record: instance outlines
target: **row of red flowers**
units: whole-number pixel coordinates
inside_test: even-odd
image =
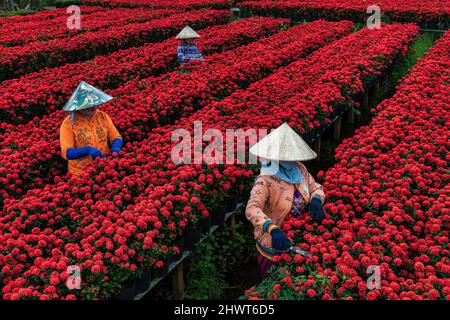
[[[399,22],[416,22],[422,24],[428,23],[441,24],[443,28],[447,28],[450,21],[450,3],[446,0],[440,0],[434,1],[431,7],[429,0],[379,0],[374,3],[370,3],[363,0],[341,0],[325,1],[303,0],[290,0],[286,1],[246,1],[238,4],[245,15],[250,14],[277,16],[295,19],[316,19],[318,18],[336,20],[347,19],[356,22],[365,23],[371,14],[367,13],[368,7],[372,5],[378,5],[384,18]]]
[[[450,163],[449,148],[450,98],[448,89],[450,77],[450,32],[447,32],[403,80],[394,96],[378,105],[373,111],[376,115],[370,125],[360,128],[353,137],[346,140],[339,146],[336,155],[338,162],[324,174],[324,186],[328,199],[325,207],[328,213],[322,225],[312,224],[309,218],[289,219],[283,228],[304,250],[309,250],[316,256],[310,261],[298,256],[281,256],[281,263],[270,277],[260,285],[246,291],[246,297],[250,299],[444,299],[450,300],[450,252],[449,241],[450,219],[450,176],[448,169]],[[371,265],[379,267],[379,286],[368,278],[375,271],[366,271]]]
[[[84,4],[109,6],[112,7],[140,7],[163,8],[177,8],[196,9],[206,7],[218,9],[223,9],[230,8],[234,0],[82,0],[81,2]]]
[[[28,189],[41,186],[47,182],[53,182],[54,176],[63,176],[66,171],[66,162],[61,159],[59,141],[59,126],[68,113],[59,111],[24,126],[19,126],[14,132],[3,135],[3,148],[0,158],[0,162],[7,170],[0,173],[2,189],[1,198],[7,198],[9,194],[17,197]],[[273,48],[280,48],[295,37],[306,41],[306,37],[301,37],[302,33],[296,35],[297,29],[289,32],[291,39],[285,33],[276,38],[270,37],[261,43],[215,55],[207,58],[208,63],[203,64],[195,73],[188,75],[177,72],[165,74],[158,78],[146,78],[156,88],[143,87],[141,83],[132,82],[112,92],[112,96],[121,96],[113,103],[104,108],[115,122],[117,126],[128,142],[133,130],[145,132],[150,130],[146,120],[150,116],[144,115],[139,127],[137,122],[132,127],[126,126],[128,115],[137,113],[138,109],[132,105],[132,101],[139,101],[142,105],[147,96],[163,95],[168,86],[172,85],[172,92],[179,92],[173,98],[181,98],[181,94],[194,96],[197,92],[189,92],[192,87],[189,83],[198,85],[203,83],[204,88],[229,83],[229,86],[237,80],[230,79],[236,71],[227,66],[228,76],[217,83],[212,82],[207,78],[213,70],[220,70],[228,64],[244,63],[248,59],[258,59],[259,64],[272,62],[276,57],[263,61],[259,58],[264,54],[269,54],[262,44],[272,43]],[[203,38],[200,42],[204,53],[212,53],[239,46],[278,31],[289,23],[289,20],[268,18],[251,18],[240,20],[224,26],[212,27],[202,32]],[[299,40],[295,49],[289,47],[282,52],[300,56],[304,52],[299,50]],[[239,78],[247,81],[256,81],[257,68],[251,72],[247,79]],[[170,57],[176,59],[174,52],[171,48],[165,48],[171,51]],[[320,28],[318,23],[316,28],[310,31],[312,35]],[[183,98],[183,103],[179,102],[176,106],[187,106]],[[324,32],[327,34],[334,34],[333,30]],[[205,102],[213,99],[208,95],[208,100],[204,96]],[[167,117],[168,122],[175,117]],[[259,51],[254,51],[255,47],[259,47]],[[217,74],[226,75],[218,71]],[[318,45],[313,43],[312,48]]]
[[[18,47],[0,47],[0,81],[13,78],[24,74],[39,70],[45,67],[62,65],[62,64],[86,60],[98,55],[134,46],[139,46],[147,42],[158,42],[175,35],[187,24],[194,28],[201,28],[207,26],[226,23],[232,12],[224,10],[209,10],[203,9],[196,11],[190,11],[173,15],[166,18],[157,19],[142,23],[132,23],[122,26],[115,26],[104,30],[100,30],[71,37],[41,42],[37,41]]]
[[[85,297],[91,288],[96,288],[96,297],[104,297],[113,284],[133,272],[142,264],[156,264],[153,248],[166,251],[172,240],[189,223],[194,223],[214,209],[224,193],[229,195],[231,186],[236,193],[251,182],[253,171],[245,166],[174,165],[170,160],[172,131],[180,127],[191,129],[194,121],[202,120],[205,128],[215,128],[224,131],[228,128],[276,127],[286,119],[283,105],[295,95],[305,91],[305,84],[313,85],[320,92],[329,87],[336,100],[340,101],[360,90],[361,81],[388,66],[392,58],[405,51],[405,45],[413,39],[418,32],[417,27],[394,25],[376,31],[364,30],[324,47],[307,59],[291,64],[271,76],[252,85],[246,90],[239,90],[224,100],[210,105],[182,120],[175,126],[157,127],[144,143],[127,144],[128,152],[122,152],[120,157],[109,159],[87,169],[83,177],[29,192],[28,196],[19,201],[12,201],[7,204],[0,222],[4,247],[0,248],[4,283],[3,291],[5,299],[27,297],[46,298],[76,298],[60,281],[66,266],[70,264],[83,265],[84,291],[75,293],[80,297]],[[291,117],[291,124],[297,129],[304,125],[293,123],[304,119]],[[315,105],[309,108],[324,108],[319,94]],[[342,70],[347,76],[333,77]],[[46,223],[47,231],[41,230],[40,223]],[[98,281],[107,277],[111,282]],[[279,106],[277,110],[270,109],[272,105]],[[40,236],[44,241],[38,247]],[[94,262],[100,266],[92,269]]]
[[[115,102],[105,108],[112,118],[127,142],[142,139],[152,126],[173,122],[177,118],[203,106],[216,99],[225,97],[238,88],[242,88],[273,71],[280,66],[307,54],[319,46],[350,32],[353,28],[351,23],[330,24],[321,21],[309,24],[306,28],[300,26],[233,51],[208,57],[207,64],[195,65],[188,74],[177,72],[163,76],[159,79],[146,79],[136,85],[133,81],[129,87],[142,87],[142,82],[148,82],[152,85],[137,93],[128,94],[128,85],[113,91],[113,95],[123,95]],[[7,198],[9,193],[15,197],[26,191],[25,186],[30,188],[39,186],[46,182],[52,182],[55,175],[63,175],[66,166],[60,156],[57,127],[65,115],[62,111],[51,117],[44,118],[41,122],[45,124],[39,128],[30,127],[22,132],[9,135],[5,139],[9,145],[15,145],[18,150],[13,152],[9,149],[4,149],[1,163],[10,169],[2,174],[6,180],[1,181],[5,184],[3,197]],[[16,182],[20,179],[20,187]],[[149,126],[150,120],[154,125]],[[44,178],[49,177],[50,181]]]
[[[11,17],[0,17],[0,25],[3,28],[7,28],[8,31],[20,30],[20,29],[29,27],[30,25],[35,26],[37,25],[36,20],[45,21],[57,18],[63,14],[66,14],[67,10],[67,6],[63,8],[59,8],[48,10],[41,11],[33,14],[15,16]],[[88,14],[96,12],[109,10],[109,8],[101,6],[79,6],[84,14]],[[13,28],[15,29],[8,29]]]
[[[79,82],[83,80],[106,91],[110,89],[114,89],[132,79],[143,77],[155,76],[174,69],[178,64],[176,52],[178,40],[172,38],[159,43],[149,43],[139,47],[120,50],[108,55],[98,56],[91,60],[43,70],[14,79],[5,81],[0,84],[0,114],[11,119],[5,119],[0,125],[2,131],[15,133],[39,126],[41,116],[61,109]],[[263,35],[270,35],[273,31],[278,30],[281,23],[290,21],[285,19],[263,18],[256,18],[242,19],[229,24],[213,26],[202,30],[197,30],[202,37],[196,42],[203,54],[224,51],[249,42]],[[0,143],[1,148],[8,146],[10,142],[7,137],[3,136]],[[34,118],[36,120],[23,126],[16,124],[25,122]],[[130,94],[137,89],[129,86]]]
[[[40,41],[44,42],[52,39],[70,37],[86,32],[92,32],[101,29],[113,26],[121,26],[136,22],[145,22],[150,20],[169,16],[180,12],[174,9],[158,9],[160,10],[142,8],[142,9],[119,8],[90,13],[85,16],[82,8],[80,8],[80,13],[83,18],[80,24],[81,29],[68,29],[67,22],[69,16],[66,12],[61,13],[59,17],[42,21],[35,21],[19,24],[0,26],[0,45],[9,47],[16,46],[20,46],[35,41]]]
[[[293,39],[292,35],[296,35],[296,37],[300,47],[301,39],[307,39],[306,35],[302,37],[300,31],[301,29],[305,29],[302,33],[308,34],[307,30],[308,26],[302,26],[302,28],[297,28],[291,32],[290,31],[291,36],[289,38],[286,34],[285,37],[288,41]],[[339,24],[329,24],[329,26],[335,25],[341,28],[336,28],[336,31],[334,31],[336,34],[344,32],[349,33],[352,29],[351,23],[341,23]],[[324,31],[319,31],[319,25],[321,30],[327,30],[327,28],[323,28],[326,23],[322,22],[320,23],[316,23],[310,26],[313,30],[317,30],[316,32],[322,33]],[[322,42],[328,41],[327,38],[330,34],[330,32],[325,32],[323,36]],[[293,52],[297,50],[294,50],[298,48],[290,48]],[[266,50],[265,53],[268,54],[271,52]],[[121,198],[116,198],[117,201],[123,201],[119,199]],[[259,59],[261,62],[265,59]],[[248,58],[248,54],[244,57]],[[314,39],[318,40],[316,36]],[[183,199],[184,203],[187,201]],[[131,184],[127,187],[130,188]],[[128,197],[125,196],[124,200]],[[265,41],[266,43],[271,41]],[[274,61],[276,61],[274,57]],[[140,184],[139,179],[138,182]],[[285,43],[286,41],[282,42]]]

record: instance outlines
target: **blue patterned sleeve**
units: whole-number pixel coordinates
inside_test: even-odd
[[[180,45],[177,49],[177,53],[178,61],[181,65],[184,61],[184,56],[183,49]]]

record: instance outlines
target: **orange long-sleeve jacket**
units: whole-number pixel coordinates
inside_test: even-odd
[[[271,220],[274,225],[281,226],[285,218],[292,208],[295,187],[299,192],[307,205],[314,196],[318,196],[324,203],[325,197],[322,186],[316,182],[303,164],[298,163],[299,168],[304,178],[302,183],[296,184],[292,184],[272,175],[259,175],[255,180],[245,212],[247,219],[254,225],[254,236],[257,241],[257,247],[260,252],[272,248],[272,240],[270,234],[263,231],[263,226],[266,221]]]
[[[96,110],[90,120],[89,120],[82,116],[77,115],[73,124],[70,120],[69,116],[65,118],[60,129],[60,140],[62,157],[67,160],[67,150],[71,148],[77,148],[89,146],[99,149],[105,156],[108,156],[110,151],[110,144],[117,138],[122,138],[116,127],[114,125],[110,117],[104,112]],[[93,161],[91,156],[87,155],[79,159],[73,160],[68,160],[68,170],[71,175],[79,176],[82,172],[84,167],[91,163]]]

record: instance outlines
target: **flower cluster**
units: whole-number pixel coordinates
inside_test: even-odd
[[[145,78],[173,70],[178,65],[176,51],[179,41],[172,38],[159,43],[149,43],[139,47],[120,50],[109,55],[96,57],[90,60],[42,70],[38,72],[25,75],[19,78],[5,81],[0,84],[0,114],[4,119],[0,129],[5,132],[21,132],[30,128],[38,126],[38,117],[35,123],[29,123],[24,127],[16,124],[23,123],[34,118],[60,110],[71,95],[75,87],[83,80],[106,91],[110,89],[114,89],[128,81],[139,77]],[[289,24],[287,19],[256,18],[242,19],[229,24],[213,26],[197,31],[201,36],[196,43],[204,55],[229,50],[239,45],[243,45],[254,40],[279,30],[284,23]],[[127,86],[128,95],[137,90],[134,86]],[[3,149],[10,142],[2,141],[1,145]]]
[[[67,13],[61,13],[57,18],[17,23],[7,26],[1,26],[0,40],[0,44],[7,47],[20,46],[35,41],[47,41],[51,39],[62,38],[66,38],[86,32],[92,32],[104,28],[115,26],[121,26],[136,22],[144,22],[154,19],[166,17],[177,13],[176,9],[163,9],[157,10],[144,8],[139,10],[123,8],[115,8],[107,11],[103,10],[96,12],[88,12],[84,18],[79,30],[75,29],[72,30],[67,28]],[[84,16],[84,7],[80,7],[80,13]]]
[[[97,55],[109,53],[113,51],[143,44],[147,42],[158,42],[175,35],[187,24],[194,28],[198,28],[227,22],[232,12],[224,10],[210,10],[204,9],[196,11],[190,11],[173,15],[166,18],[156,19],[142,23],[132,23],[121,26],[115,26],[71,37],[56,39],[48,41],[35,41],[22,46],[10,47],[0,47],[0,80],[5,80],[50,66],[55,66],[89,59]]]
[[[5,202],[4,211],[0,219],[0,265],[3,277],[2,290],[4,299],[34,298],[39,299],[63,299],[74,298],[60,279],[67,276],[61,271],[68,265],[80,265],[83,270],[83,291],[74,293],[79,297],[104,297],[114,291],[113,285],[130,276],[144,264],[161,265],[157,260],[171,249],[172,240],[187,226],[195,224],[215,208],[217,201],[222,195],[240,191],[251,184],[253,172],[250,167],[241,165],[190,165],[178,166],[170,162],[172,130],[179,128],[192,129],[194,121],[201,120],[205,129],[216,128],[224,131],[228,128],[276,127],[285,120],[285,110],[293,97],[314,87],[318,92],[329,88],[336,100],[349,99],[373,73],[380,72],[391,64],[395,56],[402,53],[418,32],[418,28],[410,25],[394,25],[378,30],[362,30],[325,46],[306,58],[285,66],[268,77],[254,83],[244,90],[240,89],[221,101],[212,103],[172,125],[157,127],[143,141],[129,143],[119,157],[96,161],[96,165],[88,167],[82,177],[32,190],[22,199]],[[351,24],[344,22],[339,24],[327,23],[327,28],[337,27],[336,33],[351,32]],[[345,244],[353,239],[346,232],[342,240]],[[310,108],[323,108],[322,103]],[[293,123],[294,128],[299,129],[301,125]],[[298,28],[309,29],[307,24]],[[336,76],[343,69],[344,75]],[[321,41],[328,42],[325,36]]]
[[[379,0],[374,3],[369,3],[364,0],[343,0],[323,1],[301,0],[289,0],[287,1],[248,1],[242,2],[238,5],[244,13],[244,15],[250,13],[260,15],[280,16],[297,20],[322,18],[323,19],[337,20],[346,19],[356,22],[365,22],[370,15],[366,13],[369,6],[374,4],[380,7],[382,14],[392,21],[401,22],[415,22],[427,26],[431,24],[439,27],[442,23],[442,28],[448,28],[448,24],[450,20],[450,5],[448,1],[444,0],[436,0],[431,7],[428,0]]]
[[[7,170],[0,173],[2,189],[0,197],[7,198],[9,194],[17,197],[28,189],[41,186],[46,182],[53,182],[54,177],[64,175],[66,164],[61,157],[60,152],[58,128],[68,113],[61,111],[57,111],[48,116],[43,117],[24,125],[10,126],[11,130],[2,135],[0,161]],[[209,86],[231,83],[235,80],[229,78],[235,73],[229,66],[227,70],[228,76],[223,78],[218,84],[209,82],[210,70],[216,70],[218,75],[225,75],[220,72],[226,63],[242,63],[247,59],[258,57],[263,53],[261,43],[259,52],[252,52],[252,47],[244,47],[230,51],[234,47],[238,47],[257,39],[279,31],[281,26],[285,26],[289,21],[283,19],[261,18],[250,18],[241,20],[222,26],[210,27],[201,32],[202,36],[198,43],[205,54],[224,51],[225,53],[211,56],[211,63],[206,64],[195,72],[194,79],[196,84],[203,83]],[[134,130],[145,133],[150,129],[146,123],[150,115],[144,114],[144,120],[138,123],[136,117],[132,128],[122,119],[131,119],[130,113],[138,115],[139,109],[133,106],[131,101],[140,101],[142,107],[147,96],[156,97],[167,89],[169,84],[173,86],[172,90],[185,92],[193,97],[197,92],[189,92],[189,86],[183,87],[193,80],[182,73],[175,72],[156,78],[147,78],[137,84],[133,81],[110,93],[114,96],[120,96],[117,101],[106,106],[104,110],[111,116],[117,126],[128,141]],[[135,60],[137,65],[128,72],[152,72],[156,73],[161,69],[158,64],[148,65],[149,61],[145,60]],[[169,51],[163,55],[170,61],[171,68],[175,68],[176,54],[174,41],[168,40],[171,45],[166,43],[158,49]],[[126,67],[120,68],[122,60],[118,60],[118,69],[111,71],[105,69],[111,68],[112,63],[103,65],[106,74],[110,75],[111,79],[120,79],[115,72],[124,73]],[[274,48],[282,46],[293,39],[282,35]],[[71,78],[64,79],[69,83],[76,85],[83,75],[78,75]],[[148,81],[160,85],[153,91],[142,83]],[[185,100],[175,105],[179,108],[187,105]],[[289,48],[291,54],[303,54]],[[269,37],[262,44],[276,40]],[[30,77],[36,85],[39,78]],[[127,79],[131,76],[125,73],[123,80]],[[49,82],[56,76],[48,75]],[[29,92],[33,91],[32,86],[27,86]],[[174,95],[170,99],[176,99],[180,96]],[[257,70],[252,70],[252,75],[256,74]],[[59,86],[54,90],[63,90]],[[50,91],[41,94],[52,94]],[[295,30],[288,33],[294,35]],[[145,55],[148,51],[142,50]],[[170,82],[165,78],[170,77]],[[310,34],[314,34],[313,28]],[[267,63],[273,60],[267,59]],[[38,86],[33,90],[39,90]],[[163,121],[164,115],[159,122]]]
[[[299,219],[289,218],[283,228],[300,246],[314,254],[314,259],[305,261],[304,257],[287,255],[280,257],[281,264],[277,266],[272,275],[260,285],[247,291],[246,297],[252,299],[441,299],[450,299],[450,264],[449,233],[450,227],[449,146],[450,97],[448,87],[450,76],[450,32],[447,32],[402,81],[393,97],[384,101],[372,110],[375,115],[370,125],[360,128],[352,138],[344,140],[337,150],[337,164],[321,175],[325,177],[323,185],[328,197],[325,207],[328,213],[321,225],[313,225],[308,217]],[[374,272],[367,269],[376,265],[380,271],[378,287],[369,278]]]
[[[106,6],[115,7],[140,7],[163,8],[176,8],[195,9],[207,7],[211,8],[220,9],[225,9],[230,8],[233,2],[232,0],[130,0],[82,0],[82,4],[98,4]]]
[[[67,8],[66,7],[62,8],[59,8],[37,12],[31,15],[21,15],[9,17],[0,17],[0,25],[2,27],[2,30],[13,31],[19,30],[23,28],[27,28],[31,26],[36,26],[36,20],[45,21],[57,18],[62,15],[67,14]],[[109,10],[109,8],[101,6],[84,6],[79,6],[84,14],[96,13],[96,12]],[[25,25],[22,23],[30,23],[30,25]],[[14,28],[15,25],[18,28]],[[4,28],[9,28],[7,29],[3,29]]]

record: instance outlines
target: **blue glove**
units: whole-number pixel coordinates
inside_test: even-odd
[[[314,222],[320,223],[323,220],[325,213],[322,207],[322,202],[320,198],[318,197],[313,197],[313,198],[310,203],[309,208],[310,213],[312,218]]]
[[[111,154],[115,152],[120,152],[122,147],[123,143],[122,139],[118,138],[116,138],[111,144],[111,150],[110,152]]]
[[[292,242],[288,239],[284,232],[279,229],[275,229],[271,231],[272,243],[272,248],[277,251],[281,252],[286,251],[292,246]]]
[[[105,158],[101,151],[95,148],[88,146],[85,147],[68,149],[66,155],[68,160],[74,160],[79,159],[87,155],[89,155],[94,159],[98,157],[103,158]]]

